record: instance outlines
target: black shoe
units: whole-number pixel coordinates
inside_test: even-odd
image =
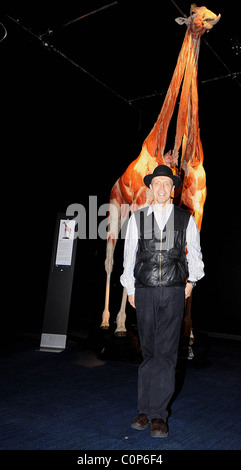
[[[163,438],[168,436],[168,427],[164,420],[161,418],[151,419],[151,433],[152,437],[156,437]]]
[[[149,425],[149,420],[146,414],[142,413],[141,413],[132,421],[131,426],[133,429],[140,430],[146,430]]]

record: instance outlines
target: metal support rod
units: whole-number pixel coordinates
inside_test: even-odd
[[[45,36],[52,36],[55,32],[57,29],[57,31],[70,25],[76,22],[93,15],[97,13],[113,6],[117,4],[119,2],[115,1],[107,5],[105,5],[97,9],[79,17],[69,21],[60,26],[56,28],[56,30],[50,29],[40,35],[40,36],[42,40]]]
[[[94,14],[104,10],[117,4],[118,2],[116,1],[109,4],[99,8],[86,14],[79,17],[66,23],[61,26],[64,27],[65,27],[76,22],[81,20]]]

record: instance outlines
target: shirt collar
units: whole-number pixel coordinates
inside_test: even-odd
[[[155,208],[154,202],[152,202],[152,203],[149,207],[147,212],[147,216],[151,214],[152,212],[156,213],[160,214],[159,213]],[[172,210],[173,206],[173,202],[171,200],[171,204],[165,209],[164,210],[162,213],[164,216],[164,214],[168,214],[168,212]]]

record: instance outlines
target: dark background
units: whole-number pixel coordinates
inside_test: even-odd
[[[181,14],[171,0],[142,2],[118,0],[118,4],[67,26],[62,26],[72,20],[108,4],[107,0],[95,1],[89,0],[51,5],[51,2],[21,2],[16,6],[10,0],[1,6],[0,20],[7,30],[7,36],[0,44],[1,70],[2,164],[3,168],[2,181],[8,187],[3,193],[4,224],[8,219],[10,249],[4,248],[3,255],[7,254],[7,310],[5,314],[11,330],[41,332],[42,327],[56,217],[58,212],[65,212],[69,204],[78,203],[85,206],[88,220],[89,195],[98,195],[98,207],[108,202],[111,188],[130,163],[139,155],[143,141],[149,133],[159,113],[173,72],[187,27],[177,25],[174,19]],[[192,313],[194,326],[200,330],[241,335],[240,212],[240,69],[240,26],[234,2],[207,1],[203,3],[214,12],[222,15],[220,22],[202,38],[199,60],[199,111],[201,138],[204,149],[204,166],[207,176],[207,196],[201,233],[201,240],[206,276],[194,290]],[[105,292],[105,240],[78,240],[76,264],[68,331],[79,329],[83,321],[101,323]],[[119,242],[116,250],[110,303],[112,323],[119,310],[122,290],[119,281],[122,270],[123,242]],[[178,7],[188,16],[191,1],[177,0]],[[128,322],[135,322],[135,311],[128,306]],[[169,135],[166,151],[173,147],[173,135]],[[5,31],[1,25],[1,38]]]

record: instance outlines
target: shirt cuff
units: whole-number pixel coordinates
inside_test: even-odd
[[[127,290],[128,297],[130,295],[136,294],[135,293],[135,288],[133,289]]]

